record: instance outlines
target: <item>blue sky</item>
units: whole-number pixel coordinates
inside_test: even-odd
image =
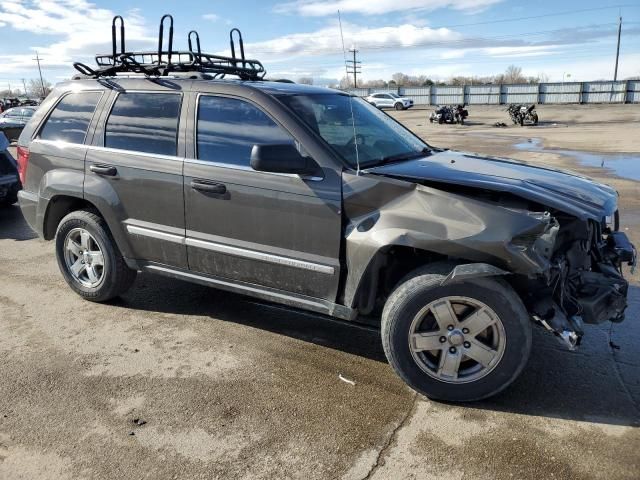
[[[228,29],[234,25],[244,32],[247,56],[261,58],[271,76],[294,78],[312,75],[318,83],[344,76],[344,66],[337,12],[341,11],[346,48],[358,47],[362,63],[362,77],[366,79],[388,79],[395,72],[445,79],[455,75],[489,75],[503,72],[510,63],[521,66],[526,75],[544,74],[552,81],[561,81],[564,74],[571,74],[571,81],[612,78],[618,15],[624,16],[619,77],[640,76],[640,2],[636,0],[603,1],[501,0],[345,0],[199,1],[162,2],[153,1],[51,0],[45,1],[3,0],[0,4],[0,90],[11,81],[13,87],[20,86],[22,78],[36,78],[37,70],[33,58],[36,50],[41,55],[44,77],[54,83],[71,76],[71,61],[91,62],[93,53],[110,51],[111,17],[116,14],[125,16],[128,48],[155,48],[159,18],[166,12],[175,15],[175,48],[186,48],[186,33],[193,28],[199,30],[204,50],[223,53],[228,49]]]

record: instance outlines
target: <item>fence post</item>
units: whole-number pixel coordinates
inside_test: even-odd
[[[502,96],[503,90],[503,86],[502,82],[499,86],[499,102],[497,102],[501,105],[504,104],[503,101]]]
[[[624,86],[623,99],[622,103],[625,104],[627,103],[627,97],[628,93],[629,81],[625,79]]]
[[[541,103],[541,85],[542,85],[539,81],[537,91],[537,99],[536,103],[539,104]]]
[[[581,104],[583,103],[583,96],[584,86],[584,82],[580,82],[579,96],[578,103]]]

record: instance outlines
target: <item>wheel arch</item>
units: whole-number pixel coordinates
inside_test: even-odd
[[[95,211],[99,216],[103,218],[119,250],[126,259],[130,257],[131,248],[128,240],[112,215],[104,215],[104,207],[93,202],[86,198],[70,193],[60,193],[47,200],[43,215],[43,238],[46,240],[52,240],[55,236],[58,227],[62,219],[67,215],[72,212],[86,209]]]

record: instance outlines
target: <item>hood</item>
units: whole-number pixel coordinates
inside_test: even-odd
[[[368,169],[368,173],[400,178],[458,185],[512,193],[520,197],[575,216],[581,219],[591,218],[600,222],[605,215],[611,215],[617,208],[617,192],[612,188],[575,173],[525,163],[514,160],[454,151],[441,151],[419,159],[396,163]]]

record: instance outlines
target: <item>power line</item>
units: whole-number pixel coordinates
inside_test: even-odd
[[[487,47],[477,47],[479,42],[491,40],[507,40],[511,38],[520,38],[524,36],[535,36],[558,32],[566,32],[567,29],[552,29],[533,32],[524,32],[516,34],[501,35],[495,36],[471,37],[456,39],[418,42],[410,45],[386,44],[371,44],[360,48],[362,51],[367,50],[375,50],[396,49],[435,46],[447,46],[464,45],[468,44],[477,48],[489,48]],[[314,49],[298,49],[294,53],[327,54],[340,53],[343,51],[338,48],[328,48],[321,51]],[[591,27],[604,27],[617,25],[617,21],[598,24],[586,25],[572,28],[575,30],[584,29]],[[290,53],[281,51],[257,49],[252,49],[252,52],[262,54],[284,55]],[[535,45],[517,45],[520,46],[537,46]],[[612,31],[611,35],[615,34]]]

